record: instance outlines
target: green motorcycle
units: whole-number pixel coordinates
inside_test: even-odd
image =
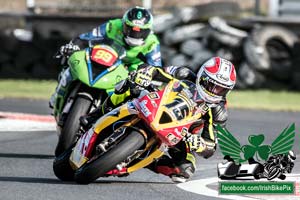
[[[68,66],[69,66],[60,78],[62,80],[58,86],[57,94],[53,108],[53,113],[56,121],[59,138],[55,152],[55,156],[58,156],[71,146],[76,141],[80,126],[79,120],[80,116],[87,114],[97,107],[102,104],[105,99],[114,91],[115,84],[128,77],[128,72],[121,60],[127,54],[124,48],[113,41],[89,41],[89,47],[79,51],[74,52],[67,60]]]

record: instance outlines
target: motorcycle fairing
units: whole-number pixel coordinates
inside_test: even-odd
[[[95,142],[98,136],[104,128],[105,128],[112,125],[121,119],[130,115],[137,115],[138,113],[135,109],[131,109],[133,108],[128,104],[125,104],[111,111],[97,120],[97,122],[78,140],[74,149],[70,157],[70,162],[72,166],[74,169],[78,169],[80,167],[89,160],[92,150],[95,146]],[[128,122],[125,126],[130,126],[137,122],[140,119],[136,118],[137,120],[133,120]]]
[[[195,104],[186,96],[186,92],[183,92],[183,90],[178,90],[178,84],[181,83],[177,80],[173,80],[162,90],[154,93],[150,93],[146,95],[135,101],[135,104],[141,111],[140,117],[144,118],[149,124],[148,124],[154,131],[158,133],[158,137],[164,142],[171,146],[177,144],[186,134],[191,124],[198,120],[203,115],[200,113],[193,113]]]
[[[113,124],[121,119],[126,117],[130,115],[137,115],[138,113],[138,111],[134,109],[129,105],[131,104],[125,104],[121,106],[117,108],[116,108],[103,116],[97,120],[93,127],[95,132],[98,134],[105,128]]]
[[[56,121],[60,120],[59,119],[59,116],[58,116],[63,110],[65,103],[65,95],[74,96],[74,92],[77,92],[78,87],[73,88],[72,92],[68,94],[69,88],[71,84],[67,84],[70,83],[73,79],[73,78],[70,72],[70,68],[67,68],[65,73],[62,74],[64,75],[60,77],[62,81],[61,82],[61,89],[57,92],[57,96],[55,101],[53,113],[56,118],[57,118]]]
[[[96,82],[97,83],[102,77],[103,79],[102,81],[106,81],[105,82],[109,81],[107,78],[103,78],[103,77],[114,70],[117,69],[118,66],[121,65],[121,60],[117,60],[112,66],[109,66],[109,68],[101,69],[99,72],[95,73],[95,71],[99,70],[99,67],[97,66],[94,67],[94,66],[91,61],[90,52],[90,51],[87,47],[86,52],[86,60],[88,68],[89,80],[89,85],[93,86]],[[120,79],[111,86],[113,86],[118,82],[124,79]],[[119,76],[123,75],[121,74],[117,74],[117,78],[121,78]],[[101,85],[102,88],[108,85]],[[128,74],[127,70],[124,74]],[[110,76],[112,75],[110,74],[109,74]],[[105,67],[107,67],[106,65]]]
[[[122,80],[126,79],[128,76],[128,71],[122,63],[120,59],[117,59],[113,65],[109,67],[103,66],[94,66],[91,61],[89,49],[88,47],[87,49],[75,52],[71,55],[68,61],[69,65],[71,68],[71,73],[74,80],[79,80],[85,84],[89,86],[94,88],[103,89],[109,92],[113,91],[115,84]]]
[[[87,161],[88,161],[88,156],[91,152],[93,144],[94,145],[97,138],[97,134],[94,133],[93,129],[91,129],[83,135],[81,137],[76,144],[76,145],[74,148],[70,157],[70,163],[73,169],[77,169],[81,166]]]

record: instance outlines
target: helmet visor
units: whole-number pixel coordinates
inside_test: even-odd
[[[146,39],[148,35],[149,35],[151,30],[149,29],[142,29],[136,26],[132,27],[128,25],[125,23],[123,23],[123,32],[125,36],[137,39]]]
[[[212,81],[208,80],[202,80],[201,79],[200,84],[207,92],[214,94],[213,95],[221,96],[225,97],[226,95],[230,90],[229,88],[226,88],[220,85],[219,85]]]

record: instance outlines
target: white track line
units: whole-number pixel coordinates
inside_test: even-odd
[[[56,130],[56,126],[55,123],[49,123],[32,121],[18,120],[4,119],[0,119],[0,132],[9,131],[13,131],[17,132],[24,131],[54,131]]]
[[[53,117],[49,115],[38,115],[32,114],[18,113],[4,112],[0,112],[0,130],[1,132],[8,131],[17,131],[15,132],[24,131],[55,131],[56,129],[56,125]]]
[[[54,117],[50,115],[43,115],[31,114],[25,113],[7,112],[1,112],[0,110],[0,119],[13,119],[24,120],[31,121],[48,122],[54,122]]]

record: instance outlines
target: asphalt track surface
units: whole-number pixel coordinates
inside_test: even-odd
[[[87,199],[97,199],[114,200],[118,199],[129,200],[145,200],[152,199],[165,200],[224,199],[299,199],[299,196],[279,196],[273,195],[251,196],[231,196],[225,195],[219,196],[217,192],[218,185],[216,165],[222,160],[222,156],[219,151],[210,159],[206,160],[201,158],[197,158],[197,170],[191,182],[182,184],[173,184],[169,178],[162,175],[156,174],[144,169],[134,173],[127,177],[119,178],[100,178],[94,183],[87,185],[78,185],[74,183],[67,183],[59,181],[54,175],[52,170],[53,154],[55,146],[57,141],[57,137],[53,123],[13,120],[6,119],[3,113],[9,112],[32,113],[42,115],[49,115],[50,111],[45,101],[36,101],[5,99],[0,99],[0,112],[2,112],[2,117],[0,114],[0,199],[8,200],[23,199],[33,200],[38,199],[47,199],[51,200],[68,199],[78,200]],[[300,167],[299,144],[300,112],[275,112],[240,110],[230,110],[230,116],[227,128],[237,137],[241,144],[247,144],[248,135],[255,134],[265,134],[265,144],[271,144],[272,142],[284,128],[292,123],[296,123],[297,133],[295,148],[298,158],[291,177],[299,182]]]

